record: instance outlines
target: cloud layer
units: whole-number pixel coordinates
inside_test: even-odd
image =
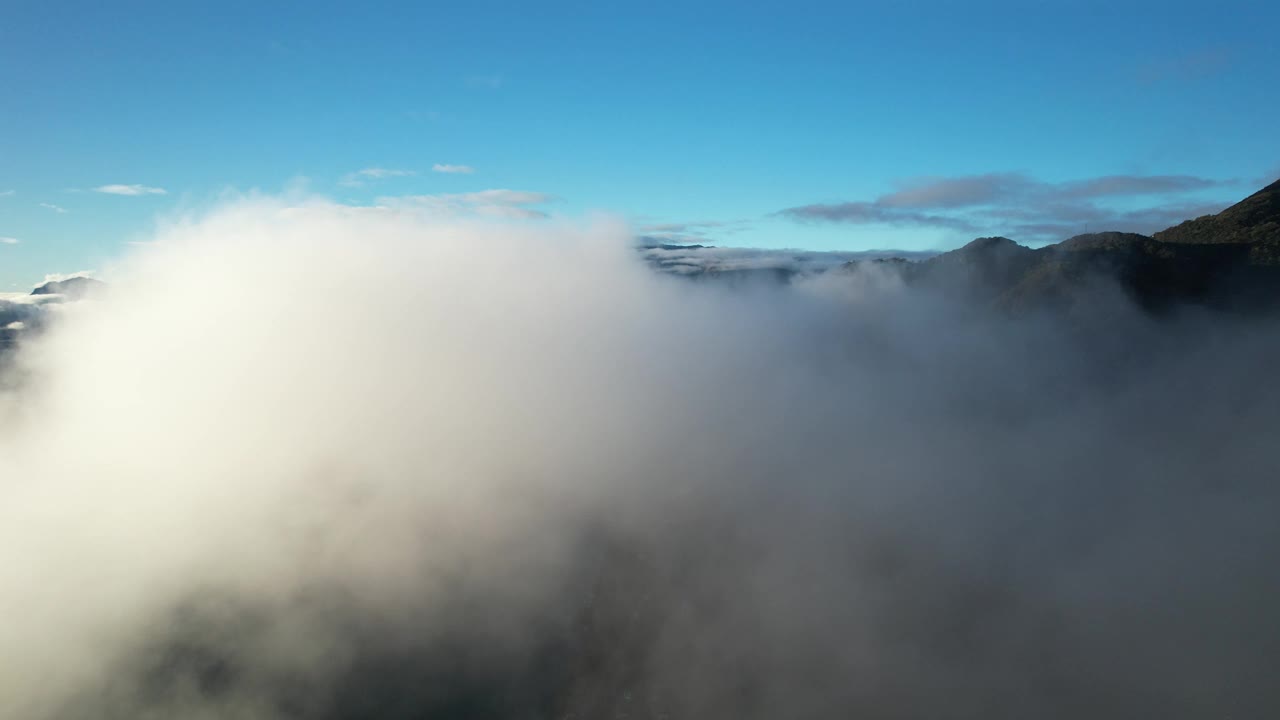
[[[991,718],[1274,717],[1280,700],[1270,669],[1277,665],[1278,450],[1267,430],[1280,424],[1276,326],[1187,316],[1154,323],[1100,290],[1108,325],[990,318],[949,298],[913,294],[876,272],[822,275],[783,292],[738,291],[653,273],[639,260],[627,227],[445,221],[421,210],[285,204],[259,198],[171,224],[120,266],[107,297],[63,309],[46,333],[22,348],[0,391],[0,614],[0,716],[20,718],[370,718],[374,717]],[[533,202],[545,195],[492,190],[475,202]]]
[[[823,272],[857,260],[897,258],[921,260],[932,256],[937,253],[891,249],[860,251],[811,251],[796,249],[773,249],[718,247],[680,247],[663,244],[642,249],[642,256],[657,268],[678,275],[695,275],[703,273],[724,273],[762,271],[781,271],[800,274]],[[652,241],[652,237],[641,237],[642,242]]]
[[[695,221],[652,223],[641,224],[638,228],[640,239],[649,244],[697,244],[718,242],[715,238],[734,234],[748,227],[748,222],[743,220],[720,221],[716,220],[699,220]]]

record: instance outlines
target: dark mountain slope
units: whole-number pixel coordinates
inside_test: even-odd
[[[1154,238],[1160,242],[1169,243],[1195,244],[1280,243],[1280,179],[1216,215],[1209,215],[1186,221],[1174,227],[1155,233]]]

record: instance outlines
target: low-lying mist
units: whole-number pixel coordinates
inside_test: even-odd
[[[1280,331],[1273,320],[1234,320],[1188,311],[1153,320],[1101,286],[1087,321],[1074,314],[1006,317],[901,284],[890,274],[821,275],[786,288],[723,287],[655,274],[632,247],[627,228],[610,223],[540,226],[445,222],[403,212],[251,198],[167,227],[114,270],[106,296],[67,307],[17,351],[0,403],[0,713],[4,718],[999,718],[1270,717],[1280,712],[1280,572],[1280,442]]]

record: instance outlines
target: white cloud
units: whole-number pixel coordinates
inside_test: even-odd
[[[0,244],[14,245],[20,243],[19,239],[12,237],[0,237]]]
[[[359,187],[369,180],[377,180],[395,177],[404,177],[417,175],[415,171],[410,170],[370,167],[349,173],[342,178],[339,184],[349,187]]]
[[[60,214],[65,214],[69,212],[68,210],[60,206],[50,203],[42,202],[38,204],[39,206],[53,211]]]
[[[162,188],[142,185],[140,184],[109,184],[94,188],[94,192],[117,195],[128,196],[155,195],[163,195],[168,194],[166,190]]]
[[[9,189],[11,190],[0,191],[0,197],[5,197],[12,196],[16,194],[15,190]]]
[[[469,193],[381,197],[376,200],[379,205],[394,207],[408,207],[424,209],[434,213],[453,215],[462,214],[472,214],[487,217],[509,219],[535,219],[548,217],[547,213],[528,206],[544,204],[556,200],[555,196],[546,193],[505,189],[489,189]]]
[[[83,278],[92,277],[95,272],[94,270],[83,270],[66,274],[56,273],[46,274],[43,281],[37,284],[37,287],[52,282],[61,282],[69,279],[78,278]]]
[[[452,174],[473,174],[475,171],[473,167],[465,165],[458,165],[437,163],[432,166],[432,172]]]

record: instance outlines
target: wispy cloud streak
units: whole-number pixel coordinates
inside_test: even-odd
[[[168,192],[163,188],[138,184],[107,184],[92,189],[96,192],[106,194],[125,196],[164,195]]]
[[[416,171],[401,169],[392,169],[377,167],[371,167],[348,173],[338,183],[347,187],[360,187],[368,181],[399,177],[407,177],[417,175]]]
[[[506,189],[488,189],[469,193],[398,196],[381,197],[376,200],[379,205],[389,207],[422,209],[436,214],[455,215],[469,214],[504,219],[537,219],[549,217],[546,212],[530,207],[552,202],[558,198],[547,193]]]

